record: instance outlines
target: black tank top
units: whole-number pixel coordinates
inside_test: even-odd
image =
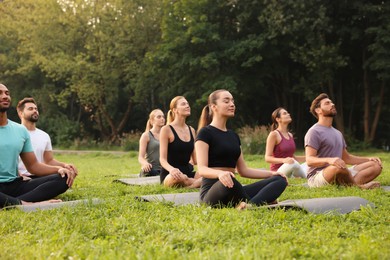
[[[194,138],[190,126],[188,126],[189,131],[191,139],[187,142],[181,140],[174,129],[170,124],[169,126],[174,136],[174,142],[168,143],[168,147],[167,160],[170,165],[179,169],[183,173],[192,178],[194,175],[191,168],[189,164],[190,159],[194,149]],[[162,182],[169,173],[167,170],[163,169],[160,175],[160,181]]]

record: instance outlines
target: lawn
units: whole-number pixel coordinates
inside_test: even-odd
[[[0,246],[0,259],[193,259],[289,259],[298,258],[321,259],[390,259],[390,193],[381,189],[371,190],[361,190],[357,188],[333,187],[310,189],[300,185],[304,180],[294,178],[279,200],[303,198],[358,196],[373,202],[377,208],[366,207],[346,215],[323,214],[317,215],[297,210],[271,210],[263,208],[257,210],[239,211],[231,208],[215,209],[205,206],[192,205],[176,207],[169,204],[140,202],[134,199],[135,195],[181,192],[189,192],[185,189],[170,189],[155,185],[139,187],[112,182],[116,179],[126,177],[139,171],[136,152],[121,154],[96,153],[86,154],[57,154],[56,159],[74,163],[78,168],[80,173],[72,189],[59,197],[64,200],[101,198],[103,202],[97,205],[80,205],[73,207],[26,213],[18,210],[1,211],[0,235],[2,242]],[[387,166],[390,160],[390,153],[375,153],[383,160],[384,170],[378,180],[384,185],[390,185],[390,171]],[[247,163],[252,167],[268,167],[261,156],[246,156]],[[247,184],[252,180],[239,179]]]

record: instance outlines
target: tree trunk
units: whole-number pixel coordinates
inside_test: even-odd
[[[370,135],[368,141],[371,143],[375,138],[376,131],[383,105],[384,94],[385,90],[385,81],[382,81],[378,102],[375,113],[374,119],[372,123],[371,128]]]
[[[130,116],[130,114],[132,107],[132,102],[130,98],[129,98],[127,107],[125,112],[117,128],[117,132],[120,134],[122,134],[124,128]]]
[[[369,141],[369,133],[370,113],[370,91],[369,87],[368,74],[367,69],[364,68],[363,75],[364,96],[364,115],[363,119],[364,129],[364,141],[367,142]],[[365,62],[365,51],[363,51],[363,65]]]

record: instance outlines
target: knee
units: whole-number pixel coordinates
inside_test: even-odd
[[[186,176],[179,179],[177,179],[173,178],[170,174],[165,178],[163,183],[165,187],[170,187],[181,186],[185,180],[189,178],[185,175],[183,176]]]
[[[288,183],[286,179],[283,177],[279,175],[275,176],[275,182],[276,180],[279,184],[280,183],[281,186],[287,187]]]
[[[380,173],[382,172],[382,166],[378,163],[374,161],[370,161],[370,166],[373,170],[372,169],[373,173],[377,176],[381,174]]]
[[[172,187],[177,184],[177,181],[170,175],[166,176],[166,177],[163,182],[163,185],[166,187]]]

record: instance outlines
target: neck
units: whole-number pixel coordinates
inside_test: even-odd
[[[0,126],[4,126],[7,125],[8,120],[7,117],[7,113],[5,112],[0,112]]]
[[[158,133],[160,132],[161,128],[160,126],[153,126],[150,130],[151,132]]]
[[[184,127],[186,124],[186,117],[183,117],[177,116],[172,122],[171,124],[173,125],[182,126]]]
[[[22,124],[30,131],[32,131],[36,129],[36,124],[33,122],[28,121],[24,120],[22,120]]]
[[[288,125],[283,125],[279,124],[277,128],[277,130],[283,133],[288,133]]]
[[[209,124],[211,125],[221,130],[222,130],[226,131],[227,129],[226,125],[227,123],[227,118],[214,116],[212,122]]]
[[[318,122],[318,124],[323,125],[321,126],[331,127],[333,122],[333,117],[321,117],[323,116],[319,117]]]

